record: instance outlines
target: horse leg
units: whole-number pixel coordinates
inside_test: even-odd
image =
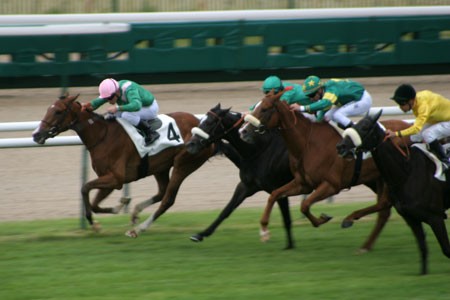
[[[300,210],[309,220],[314,227],[318,227],[332,219],[332,217],[322,213],[319,218],[315,217],[310,211],[310,207],[315,203],[324,200],[330,196],[335,195],[338,191],[334,187],[327,183],[322,183],[303,201],[302,201]]]
[[[446,257],[450,258],[450,244],[446,227],[444,220],[440,217],[436,216],[431,219],[428,223],[432,229],[435,236],[438,241],[440,246],[443,253]]]
[[[119,184],[113,174],[109,172],[109,174],[99,177],[84,184],[81,189],[81,192],[84,205],[86,218],[94,230],[98,231],[98,223],[94,223],[92,216],[92,212],[98,211],[99,209],[98,205],[106,196],[110,194],[113,189],[120,189],[122,184]],[[96,197],[93,205],[91,206],[89,199],[89,192],[93,189],[100,189]],[[101,196],[106,194],[107,195],[102,198]],[[102,193],[101,190],[105,190]]]
[[[92,203],[92,211],[95,213],[109,213],[113,214],[117,213],[115,209],[116,208],[109,207],[103,208],[99,206],[100,202],[104,200],[104,199],[112,193],[113,189],[99,189]]]
[[[287,243],[286,250],[295,248],[294,247],[294,243],[292,235],[292,221],[289,206],[289,201],[287,197],[283,197],[279,199],[278,199],[277,203],[278,203],[282,216],[285,230],[287,237]]]
[[[138,221],[139,217],[138,218],[139,213],[147,207],[153,204],[161,201],[167,188],[167,187],[169,180],[169,171],[165,172],[154,174],[154,176],[157,182],[158,186],[158,193],[149,199],[144,201],[140,203],[135,206],[132,214],[131,215],[131,224],[135,225]]]
[[[137,237],[139,233],[148,229],[154,221],[155,221],[167,210],[174,204],[176,196],[182,183],[186,177],[200,167],[209,157],[208,153],[209,149],[208,149],[201,154],[193,157],[185,152],[185,156],[177,157],[174,165],[167,189],[158,209],[142,223],[133,229],[126,232],[126,235],[130,237]]]
[[[428,272],[428,264],[427,260],[428,256],[428,250],[426,242],[426,238],[423,227],[421,221],[416,220],[412,217],[402,214],[403,217],[413,232],[421,254],[421,269],[420,274],[425,276]]]
[[[358,253],[360,254],[365,253],[371,251],[375,242],[382,230],[386,224],[391,214],[391,206],[388,207],[378,212],[377,219],[375,226],[371,233],[367,239],[357,252]]]
[[[363,217],[370,214],[384,210],[392,206],[389,200],[388,195],[388,189],[384,182],[380,180],[377,183],[377,187],[376,192],[377,196],[377,200],[376,204],[353,212],[349,216],[345,217],[341,225],[342,228],[347,228],[353,226],[354,220],[358,220]]]
[[[257,190],[253,188],[251,189],[242,182],[240,182],[236,187],[231,199],[219,215],[210,226],[201,232],[191,236],[190,239],[195,242],[201,242],[206,237],[208,237],[214,233],[217,228],[225,219],[229,217],[236,208],[247,198],[253,195]]]
[[[310,192],[302,185],[296,180],[294,178],[292,181],[281,187],[273,191],[272,192],[269,197],[262,216],[260,222],[261,226],[260,233],[260,238],[262,242],[267,242],[270,238],[270,231],[268,230],[268,226],[271,212],[274,204],[279,199],[283,197],[287,197],[302,194]]]

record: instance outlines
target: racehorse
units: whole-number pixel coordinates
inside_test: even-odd
[[[39,144],[44,144],[46,140],[70,129],[74,130],[78,135],[90,154],[92,166],[98,177],[86,183],[82,187],[81,192],[84,205],[86,218],[94,230],[98,230],[98,224],[93,219],[92,213],[118,213],[123,204],[116,207],[99,207],[100,203],[115,189],[121,189],[123,185],[151,175],[155,177],[158,187],[158,192],[148,200],[137,205],[132,217],[137,219],[137,214],[145,207],[161,201],[159,208],[144,222],[126,234],[135,238],[139,232],[144,230],[173,204],[180,186],[185,178],[201,166],[210,157],[216,153],[216,145],[212,144],[196,154],[191,154],[186,151],[183,143],[179,146],[167,148],[155,155],[140,157],[133,142],[117,120],[107,120],[101,115],[87,111],[82,111],[82,105],[76,100],[78,95],[74,96],[64,95],[49,107],[39,126],[33,134],[34,141]],[[184,111],[167,114],[174,119],[180,131],[181,137],[185,141],[191,137],[191,129],[199,124],[199,120],[193,115]],[[89,192],[94,189],[98,191],[91,205],[89,198]]]
[[[241,137],[250,143],[255,135],[264,134],[266,128],[280,128],[281,134],[291,155],[296,160],[291,160],[291,169],[295,178],[287,184],[273,191],[270,196],[260,222],[263,232],[267,231],[270,215],[274,202],[282,196],[290,196],[304,194],[309,194],[301,204],[301,211],[310,221],[313,226],[317,227],[329,221],[331,217],[323,213],[319,218],[310,213],[310,205],[327,198],[353,186],[364,184],[377,194],[377,203],[368,207],[354,212],[345,218],[342,224],[343,228],[350,227],[356,219],[378,211],[378,219],[370,237],[360,250],[364,252],[372,249],[373,244],[389,218],[391,205],[388,200],[386,187],[372,158],[361,160],[345,160],[336,154],[335,145],[341,140],[341,134],[327,122],[312,122],[301,113],[290,110],[289,105],[284,101],[280,101],[281,92],[276,94],[272,91],[265,96],[252,113],[246,116],[247,123],[242,126],[240,130]],[[408,123],[398,120],[387,121],[385,125],[396,130],[408,127]]]
[[[238,153],[239,159],[233,162],[240,170],[240,179],[229,202],[214,222],[206,229],[192,236],[190,240],[199,242],[213,234],[217,227],[247,198],[260,191],[270,192],[290,181],[293,177],[290,171],[288,153],[278,130],[273,130],[268,134],[258,139],[257,143],[251,144],[245,143],[240,139],[238,129],[245,121],[242,113],[230,111],[232,108],[224,109],[218,104],[206,113],[199,126],[192,129],[192,137],[186,144],[187,151],[194,154],[223,139],[229,142]],[[294,247],[291,229],[292,222],[287,197],[281,197],[278,202],[282,215],[287,238],[286,250]]]
[[[447,216],[445,212],[450,206],[450,183],[436,179],[435,174],[437,167],[418,147],[411,147],[404,150],[395,142],[390,139],[385,140],[385,132],[377,121],[381,115],[382,110],[374,116],[367,115],[351,128],[344,131],[344,138],[337,145],[338,154],[345,157],[353,150],[371,152],[377,166],[388,185],[390,198],[395,208],[412,230],[419,247],[421,255],[421,263],[420,274],[428,274],[428,251],[422,223],[426,223],[431,227],[444,255],[450,258],[450,244],[444,220]]]

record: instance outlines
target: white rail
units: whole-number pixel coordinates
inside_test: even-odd
[[[77,136],[58,136],[52,139],[48,139],[44,145],[39,145],[35,143],[31,137],[27,138],[4,138],[0,139],[0,148],[14,148],[35,147],[58,146],[78,145],[82,145],[81,139]],[[36,129],[39,125],[40,121],[29,121],[27,122],[12,122],[0,123],[0,132],[23,131],[32,131]],[[372,114],[378,113],[377,112],[382,109],[383,111],[383,116],[394,115],[406,115],[397,107],[372,107],[369,113]],[[196,114],[196,117],[200,119],[204,115]],[[406,120],[405,121],[411,122],[414,120]],[[406,114],[411,115],[411,112]]]

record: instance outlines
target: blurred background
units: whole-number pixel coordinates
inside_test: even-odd
[[[79,1],[65,0],[1,0],[0,14],[56,14],[79,13],[103,13],[148,12],[189,11],[226,10],[285,9],[320,8],[339,8],[362,7],[380,7],[384,6],[388,7],[399,6],[425,6],[450,5],[450,0],[338,0],[239,0],[83,0]]]

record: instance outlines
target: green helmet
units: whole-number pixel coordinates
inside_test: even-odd
[[[306,96],[309,96],[313,94],[320,88],[324,85],[323,84],[320,78],[316,76],[308,76],[305,80],[303,85],[302,88],[303,91]]]
[[[284,87],[280,78],[276,76],[270,76],[266,78],[261,88],[264,93],[269,93],[273,88],[276,94],[277,93],[280,91],[284,90]]]

